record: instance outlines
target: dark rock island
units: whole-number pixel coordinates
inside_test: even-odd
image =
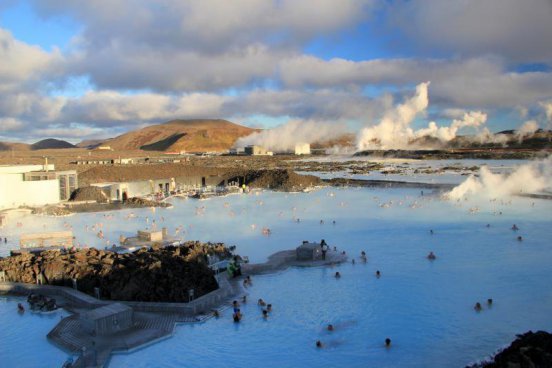
[[[534,332],[530,331],[524,334],[517,335],[517,339],[509,346],[494,356],[492,360],[484,363],[473,365],[468,368],[548,368],[552,367],[552,334],[544,331]]]
[[[188,290],[193,289],[197,298],[218,288],[213,272],[208,265],[207,255],[223,259],[231,256],[229,249],[221,243],[203,243],[191,241],[176,247],[155,247],[124,254],[92,248],[67,251],[49,250],[38,254],[26,253],[0,259],[0,271],[4,271],[7,281],[23,283],[39,283],[62,286],[72,286],[75,279],[79,290],[94,296],[94,289],[99,288],[101,299],[126,301],[169,302],[187,302],[189,297]]]

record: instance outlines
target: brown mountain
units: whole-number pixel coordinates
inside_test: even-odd
[[[136,149],[160,151],[177,151],[198,152],[203,151],[219,152],[228,150],[238,138],[249,135],[257,130],[246,127],[221,119],[197,119],[195,120],[175,120],[162,124],[154,125],[126,133],[122,135],[112,139],[105,143],[115,150],[132,150]]]

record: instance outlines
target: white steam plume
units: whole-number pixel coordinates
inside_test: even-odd
[[[410,126],[417,115],[424,112],[427,108],[429,103],[428,94],[429,82],[422,83],[417,86],[415,95],[401,104],[386,112],[381,120],[377,125],[365,128],[360,131],[357,138],[357,150],[376,149],[401,149],[416,146],[424,145],[424,142],[414,142],[415,140],[428,137],[437,139],[443,143],[449,142],[455,138],[461,128],[468,127],[478,128],[485,124],[488,115],[480,111],[463,112],[462,118],[453,120],[450,126],[439,127],[435,122],[430,122],[427,127],[414,131]]]
[[[517,136],[520,143],[521,143],[524,138],[530,136],[536,132],[539,128],[539,126],[537,122],[533,120],[528,120],[530,121],[527,121],[516,130],[516,136]]]
[[[337,137],[342,134],[346,133],[346,127],[344,124],[324,122],[319,122],[311,120],[292,120],[275,128],[254,133],[245,137],[239,138],[234,145],[236,147],[244,147],[248,145],[258,145],[275,152],[293,150],[296,144],[305,143],[323,143]]]
[[[545,191],[550,191],[552,188],[552,155],[546,159],[537,161],[522,165],[517,168],[510,174],[494,174],[484,165],[480,170],[478,178],[472,175],[469,178],[446,194],[445,197],[454,200],[458,200],[470,197],[493,199],[507,197],[513,195],[525,193],[537,193]]]
[[[541,102],[540,104],[542,107],[544,109],[547,121],[547,129],[552,129],[552,101],[548,101],[550,102]]]
[[[427,108],[429,103],[428,96],[428,90],[429,82],[425,82],[417,85],[415,95],[393,109],[386,112],[378,125],[364,128],[360,131],[357,137],[357,150],[364,150],[374,148],[388,149],[393,148],[402,148],[408,146],[410,140],[413,134],[410,125],[416,116]]]
[[[455,119],[450,126],[442,127],[438,127],[435,122],[430,122],[427,128],[417,130],[414,134],[414,138],[420,138],[426,136],[433,137],[439,139],[440,141],[447,142],[455,138],[459,129],[465,127],[478,127],[486,123],[487,114],[479,111],[472,111],[470,112],[465,112],[462,119]]]
[[[507,147],[507,143],[511,140],[509,136],[505,134],[493,134],[488,128],[484,127],[479,133],[472,137],[467,137],[469,142],[473,143],[486,144],[499,144]]]

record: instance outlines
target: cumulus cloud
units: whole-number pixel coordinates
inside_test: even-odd
[[[14,136],[32,126],[44,134],[62,133],[63,126],[73,131],[104,128],[112,132],[176,118],[218,117],[246,121],[253,115],[276,117],[288,116],[311,127],[337,122],[362,122],[367,126],[364,132],[368,140],[375,138],[386,141],[389,132],[379,136],[369,123],[380,121],[379,133],[385,130],[398,132],[394,140],[403,141],[421,134],[408,127],[413,118],[425,113],[423,93],[393,109],[390,91],[401,91],[431,79],[432,114],[461,121],[466,113],[492,113],[493,109],[518,108],[530,112],[524,120],[543,120],[543,115],[533,115],[539,100],[548,112],[548,122],[552,126],[552,80],[552,71],[520,72],[514,67],[517,61],[551,63],[550,49],[541,40],[551,39],[546,0],[531,0],[527,3],[508,0],[482,2],[461,0],[445,5],[435,0],[394,1],[384,5],[373,0],[238,0],[229,2],[220,0],[103,0],[84,2],[57,0],[30,0],[39,17],[69,17],[79,25],[79,30],[66,49],[49,51],[16,39],[8,30],[0,28],[0,119],[11,119],[9,134]],[[335,57],[328,60],[307,54],[305,50],[322,37],[340,36],[368,19],[382,16],[381,23],[395,26],[416,50],[400,54],[410,57],[360,60]],[[431,121],[425,128],[427,135],[445,140],[455,135],[463,126],[453,122],[447,127]],[[65,83],[75,77],[90,80],[90,90],[64,96]],[[419,46],[440,47],[440,58],[419,52]],[[487,130],[477,127],[482,138]],[[407,13],[409,22],[399,23]]]
[[[72,73],[87,74],[97,87],[111,89],[154,89],[158,91],[204,91],[244,86],[255,82],[259,79],[274,79],[277,64],[280,60],[294,54],[311,39],[355,24],[369,14],[365,11],[374,0],[345,0],[338,3],[330,0],[282,0],[278,1],[252,0],[223,1],[217,0],[164,0],[157,4],[141,0],[127,0],[83,2],[67,2],[55,0],[34,1],[35,6],[43,16],[57,16],[61,13],[78,19],[84,25],[83,30],[73,43],[74,49],[67,59],[67,67]]]
[[[552,72],[534,72],[520,73],[508,71],[507,67],[501,59],[486,57],[478,57],[466,59],[382,59],[366,61],[354,61],[336,58],[328,61],[312,56],[303,55],[283,60],[280,64],[280,75],[284,84],[290,88],[306,87],[327,88],[354,85],[358,86],[375,84],[407,86],[431,80],[433,102],[445,106],[449,105],[473,108],[489,107],[493,108],[521,106],[534,103],[540,99],[547,98],[551,95]]]
[[[35,82],[55,72],[56,63],[60,61],[61,57],[56,49],[53,53],[49,53],[37,46],[29,45],[14,38],[12,34],[6,29],[0,28],[0,92],[10,92],[15,89],[20,90],[25,85],[31,82]]]
[[[338,3],[332,0],[235,0],[230,2],[223,0],[163,0],[154,4],[143,0],[97,0],[93,2],[69,2],[61,0],[34,0],[35,8],[44,16],[58,16],[64,14],[74,17],[85,25],[83,37],[91,47],[97,49],[114,42],[151,46],[161,49],[185,49],[214,53],[225,52],[232,48],[246,46],[257,42],[274,44],[302,44],[310,38],[338,30],[356,23],[368,15],[368,10],[373,6],[374,0],[345,0]]]
[[[402,34],[406,40],[406,47],[416,47],[418,52],[428,52],[436,48],[456,54],[471,55],[486,54],[490,53],[503,56],[511,60],[521,62],[542,62],[549,63],[552,59],[552,49],[549,44],[552,37],[552,2],[548,0],[484,0],[459,0],[453,1],[431,0],[399,0],[391,3],[386,12],[386,18],[389,26],[403,31]]]
[[[6,132],[10,131],[17,130],[24,126],[24,123],[17,119],[11,118],[0,118],[0,132]]]

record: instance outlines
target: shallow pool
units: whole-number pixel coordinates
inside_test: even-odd
[[[473,202],[447,202],[430,192],[410,189],[343,189],[327,188],[308,193],[293,194],[264,192],[199,201],[173,199],[174,209],[139,210],[77,215],[63,219],[23,217],[2,230],[14,241],[24,231],[72,227],[80,243],[103,247],[105,242],[95,236],[100,224],[106,238],[114,243],[120,234],[130,235],[147,226],[168,226],[170,233],[183,226],[179,234],[187,239],[221,241],[238,246],[238,253],[249,256],[253,262],[259,262],[278,250],[294,248],[303,240],[325,240],[356,259],[356,264],[349,263],[333,268],[291,269],[278,274],[254,277],[248,303],[242,306],[245,318],[238,326],[231,321],[231,310],[226,310],[221,317],[196,325],[183,325],[177,328],[174,337],[131,354],[114,355],[111,367],[251,367],[314,366],[390,367],[451,366],[461,367],[485,356],[513,340],[516,334],[531,329],[552,330],[552,287],[548,279],[552,270],[552,201],[517,198],[505,200]],[[274,310],[267,321],[261,319],[261,309],[254,303],[260,297],[273,304]],[[53,349],[45,341],[45,332],[34,337],[42,340],[44,352]],[[484,304],[484,310],[477,314],[472,307],[477,300]],[[1,304],[0,315],[13,315],[13,310]],[[366,265],[357,258],[363,249],[369,256]],[[323,329],[329,322],[337,327],[331,334]],[[424,257],[433,250],[438,258],[432,262]],[[386,337],[392,338],[392,348],[386,349],[383,343]],[[0,332],[1,341],[19,338]],[[262,227],[270,227],[272,235],[262,236]],[[326,344],[322,350],[315,347],[316,339]],[[494,298],[492,308],[485,305],[486,298]],[[343,275],[338,281],[333,276],[337,270]],[[516,232],[509,229],[515,223],[521,229]],[[376,279],[375,270],[381,270],[382,278]],[[10,355],[21,355],[16,346]],[[63,362],[65,355],[59,352],[59,363]]]

